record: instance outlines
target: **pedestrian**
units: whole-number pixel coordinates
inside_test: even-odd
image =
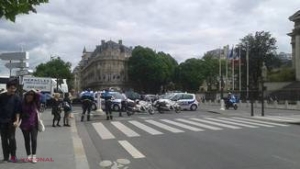
[[[69,94],[70,93],[65,93],[65,97],[63,101],[64,117],[64,126],[70,127],[69,121],[69,117],[72,110],[71,101]]]
[[[60,99],[60,95],[59,93],[55,93],[53,96],[52,103],[52,115],[54,116],[53,118],[53,122],[52,127],[61,127],[59,123],[61,119],[62,105],[62,100]],[[56,120],[57,122],[55,126],[55,124]]]
[[[111,108],[112,102],[111,103],[112,96],[109,92],[109,89],[106,89],[103,95],[103,97],[105,100],[105,107],[106,117],[107,115],[106,120],[111,120],[113,119],[112,112]]]
[[[81,96],[82,110],[83,110],[81,118],[81,122],[84,121],[85,114],[87,111],[87,121],[90,121],[90,114],[92,105],[94,101],[94,97],[92,91],[91,93],[91,89],[86,90],[88,91],[83,92]]]
[[[16,148],[17,150],[16,144],[15,133],[17,125],[18,127],[21,109],[21,99],[16,93],[18,81],[14,80],[16,81],[9,81],[6,85],[7,91],[1,94],[0,97],[0,130],[2,146],[3,156],[4,157],[3,162],[7,162],[9,159],[9,155],[10,157],[11,162],[15,162],[17,161],[16,154]]]
[[[38,125],[38,115],[39,111],[38,110],[39,104],[40,94],[35,91],[36,90],[31,90],[27,92],[26,92],[24,96],[24,98],[22,102],[21,121],[20,127],[22,131],[24,137],[25,147],[27,155],[27,160],[25,161],[29,162],[36,163],[37,161],[36,153],[37,147]]]
[[[124,91],[122,91],[121,96],[122,94],[121,107],[119,111],[119,117],[122,117],[122,112],[125,112],[127,109],[127,97]],[[129,115],[131,114],[127,113],[128,116],[131,116]]]

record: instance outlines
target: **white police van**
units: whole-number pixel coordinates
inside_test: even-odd
[[[171,99],[171,100],[176,101],[177,101],[177,102],[181,107],[181,109],[196,111],[199,106],[199,102],[197,101],[196,96],[195,94],[187,93],[174,93],[172,98]]]

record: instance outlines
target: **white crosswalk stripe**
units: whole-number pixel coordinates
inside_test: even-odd
[[[251,119],[240,117],[231,117],[234,119],[238,119],[247,121],[260,123],[265,124],[273,125],[275,126],[279,126],[286,127],[290,125],[288,125],[282,124],[270,122],[263,121]]]
[[[181,119],[179,118],[175,120],[186,123],[200,127],[212,130],[224,130],[222,128],[211,126],[197,122],[192,121],[184,119]]]
[[[116,138],[115,137],[101,122],[97,123],[94,123],[92,124],[94,128],[99,135],[103,140],[112,139]]]
[[[163,133],[148,126],[144,124],[137,121],[130,121],[128,122],[139,128],[143,130],[152,135],[159,135],[163,134]]]
[[[173,133],[181,133],[185,131],[172,127],[171,127],[162,123],[152,120],[144,120],[147,122],[160,128],[164,129]]]
[[[217,119],[211,118],[204,118],[206,119],[214,121],[223,123],[228,124],[239,126],[251,128],[258,128],[258,127],[251,125],[244,124],[233,122],[228,121],[224,120]]]
[[[273,127],[275,126],[265,124],[255,123],[257,122],[252,122],[241,120],[229,118],[219,118],[222,119],[230,121],[243,123],[253,125],[265,127]]]
[[[199,128],[194,127],[181,123],[173,121],[172,120],[162,119],[161,121],[174,125],[175,125],[182,128],[193,131],[205,131]]]
[[[118,141],[121,146],[134,158],[145,158],[145,155],[144,155],[131,144],[127,141],[125,140],[120,140],[122,141]]]
[[[207,120],[196,118],[191,118],[189,119],[197,121],[210,124],[222,127],[233,129],[242,129],[240,127],[229,125],[215,122]]]
[[[126,126],[120,122],[111,122],[113,125],[127,136],[130,137],[139,137],[140,135],[131,129]]]

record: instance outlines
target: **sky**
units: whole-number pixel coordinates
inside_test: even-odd
[[[291,53],[290,37],[286,34],[292,31],[294,23],[287,19],[300,9],[300,1],[291,0],[173,0],[49,0],[49,4],[43,4],[37,7],[37,14],[31,13],[28,15],[18,15],[15,23],[4,19],[0,19],[0,53],[19,51],[29,51],[29,58],[30,69],[34,69],[38,64],[48,62],[51,56],[59,56],[64,60],[72,63],[73,68],[77,65],[81,58],[84,46],[89,51],[93,51],[97,45],[101,45],[101,40],[111,40],[117,42],[122,39],[124,45],[133,47],[139,45],[152,48],[157,51],[162,51],[170,54],[179,62],[183,62],[187,59],[192,58],[199,58],[206,52],[227,45],[233,45],[239,43],[240,39],[251,33],[258,31],[269,31],[277,40],[278,53],[283,52]],[[8,75],[9,71],[4,65],[5,61],[0,60],[0,75]]]

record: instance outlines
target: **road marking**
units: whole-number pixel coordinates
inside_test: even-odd
[[[194,125],[200,127],[213,130],[224,130],[222,128],[211,126],[204,124],[196,122],[183,119],[177,118],[179,119],[175,119],[178,121]]]
[[[259,128],[256,126],[244,124],[233,122],[228,121],[219,119],[210,118],[206,118],[206,119],[214,121],[223,123],[228,124],[240,126],[244,127],[253,128]]]
[[[92,123],[93,126],[96,131],[103,140],[112,139],[116,138],[115,137],[101,122],[97,123]]]
[[[147,132],[152,135],[158,135],[163,134],[163,133],[148,126],[141,123],[137,121],[130,121],[128,122],[143,130]]]
[[[174,125],[178,126],[179,127],[193,131],[197,131],[195,132],[200,131],[205,131],[199,128],[194,127],[181,123],[170,120],[165,119],[161,119],[161,121]]]
[[[130,137],[139,137],[140,135],[126,126],[120,122],[111,122],[112,124],[127,136]]]
[[[286,127],[290,125],[287,125],[276,123],[269,122],[257,120],[250,119],[238,117],[233,117],[234,119],[238,119],[247,121],[260,123],[265,124],[273,125],[277,126],[281,126]]]
[[[198,122],[208,123],[214,125],[223,127],[233,129],[242,129],[239,127],[230,125],[219,123],[214,122],[210,121],[197,118],[190,118],[191,120],[200,121]]]
[[[145,158],[145,156],[132,145],[127,141],[125,140],[120,140],[122,141],[118,141],[121,146],[134,158]]]
[[[181,130],[180,130],[176,128],[171,127],[162,123],[152,120],[144,120],[147,122],[151,124],[161,128],[169,131],[173,133],[181,133],[185,131]]]
[[[222,119],[230,121],[239,122],[247,124],[255,125],[265,127],[275,127],[270,125],[257,123],[253,122],[250,122],[242,120],[235,119],[229,118],[225,118],[221,117],[220,119]]]
[[[264,117],[260,119],[264,119],[277,120],[281,121],[294,122],[299,122],[299,120],[290,118],[280,117]]]

